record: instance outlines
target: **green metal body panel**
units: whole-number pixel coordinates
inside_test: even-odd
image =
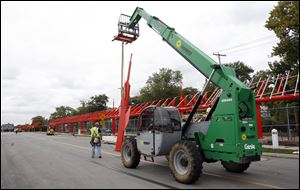
[[[257,130],[256,117],[254,107],[255,109],[255,103],[256,102],[252,101],[252,105],[249,109],[248,112],[253,114],[241,119],[239,115],[239,108],[238,103],[241,102],[240,97],[245,97],[246,95],[238,91],[232,92],[231,98],[228,98],[227,93],[231,92],[222,93],[221,97],[211,121],[206,135],[200,132],[196,135],[199,135],[200,144],[206,158],[218,160],[231,161],[239,163],[240,162],[240,158],[245,157],[261,155],[261,148],[262,144],[258,141]],[[254,96],[251,92],[251,94],[248,101],[243,100],[250,103]]]
[[[221,68],[216,70],[210,81],[223,90],[206,134],[199,132],[195,132],[196,142],[201,147],[206,158],[218,160],[231,161],[238,163],[240,163],[241,158],[261,155],[261,143],[258,141],[255,106],[255,97],[251,90],[240,81],[236,76],[234,69],[220,64]],[[168,26],[157,18],[148,14],[148,13],[141,8],[137,7],[130,19],[129,27],[131,28],[135,26],[142,17],[146,20],[148,25],[158,33],[163,39],[165,41],[206,77],[208,78],[217,63],[203,52],[182,36],[175,31],[175,29]]]

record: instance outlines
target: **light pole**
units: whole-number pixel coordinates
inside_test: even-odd
[[[124,63],[124,42],[122,42],[122,46],[121,59],[121,98],[122,100],[123,86],[123,77]]]
[[[122,42],[121,62],[121,98],[122,100],[123,86],[123,76],[124,58],[124,43],[129,44],[127,43],[131,43],[137,39],[139,35],[139,27],[137,23],[133,28],[129,28],[128,25],[130,20],[130,16],[129,15],[121,14],[119,18],[118,25],[118,35],[114,36],[114,37],[112,41],[116,40]]]

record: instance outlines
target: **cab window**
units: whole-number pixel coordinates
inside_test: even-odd
[[[155,111],[154,116],[155,114],[155,120],[154,124],[155,130],[157,130],[163,132],[167,132],[180,131],[181,129],[181,122],[180,118],[179,113],[176,109],[168,108],[164,108],[158,107]]]
[[[139,130],[151,130],[153,129],[154,115],[154,108],[148,108],[142,112],[139,119]]]

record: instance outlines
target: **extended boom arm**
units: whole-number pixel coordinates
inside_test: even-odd
[[[163,39],[165,41],[181,55],[199,71],[207,78],[208,78],[213,69],[213,65],[218,64],[208,56],[186,39],[175,31],[175,29],[170,27],[156,17],[149,15],[144,9],[137,7],[134,12],[130,19],[129,28],[133,28],[139,21],[143,17],[147,22],[148,26],[157,32]],[[221,68],[217,70],[211,80],[215,85],[225,90],[233,87],[248,88],[236,78],[234,69],[221,65]]]

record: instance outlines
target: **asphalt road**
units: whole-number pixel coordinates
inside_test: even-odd
[[[152,188],[182,188],[186,189],[193,188],[219,188],[226,189],[255,188],[259,189],[266,188],[299,188],[299,159],[292,159],[269,157],[263,157],[261,162],[253,162],[245,173],[241,174],[227,173],[220,163],[203,163],[203,173],[199,179],[195,184],[189,185],[180,184],[174,180],[167,165],[168,163],[164,157],[157,158],[154,163],[147,161],[142,161],[137,169],[128,169],[123,167],[119,153],[113,151],[115,145],[103,144],[102,148],[103,158],[91,158],[91,152],[89,144],[89,138],[85,137],[76,137],[65,135],[47,136],[43,133],[23,133],[16,134],[10,133],[1,133],[1,189],[8,188],[33,188],[37,189],[50,188],[69,188],[73,189],[100,188],[118,188],[123,189],[131,188],[135,189]]]

